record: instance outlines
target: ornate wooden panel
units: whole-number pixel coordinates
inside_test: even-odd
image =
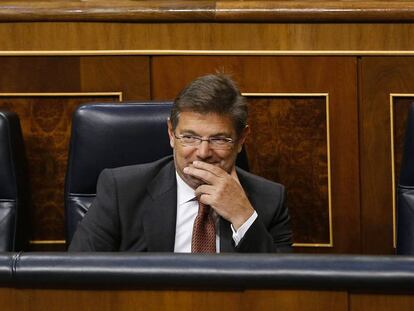
[[[329,242],[329,218],[327,154],[323,150],[330,145],[332,223],[333,247],[318,247],[327,245],[315,245],[311,248],[297,248],[297,251],[328,252],[360,252],[358,144],[358,132],[356,94],[356,59],[352,57],[271,57],[253,56],[153,56],[152,61],[152,95],[154,99],[172,99],[190,81],[198,76],[219,71],[230,74],[238,83],[243,93],[282,93],[287,94],[284,98],[251,101],[253,139],[258,140],[253,150],[253,140],[248,141],[248,151],[253,171],[289,185],[293,192],[288,194],[288,203],[291,207],[295,233],[295,243]],[[320,93],[329,94],[330,139],[329,145],[325,135],[327,131],[324,99],[304,97],[295,98],[294,94]],[[278,136],[278,126],[285,127],[283,133],[284,137]],[[293,126],[291,133],[286,128]]]
[[[97,101],[119,101],[119,94],[84,94],[74,93],[41,95],[41,94],[0,94],[0,107],[16,112],[20,118],[27,154],[31,196],[30,218],[31,226],[31,239],[35,241],[64,240],[64,217],[63,200],[64,180],[66,169],[72,115],[77,106],[83,103]]]
[[[81,56],[0,56],[0,94],[16,93],[23,94],[31,93],[27,96],[0,96],[0,106],[7,107],[17,112],[21,118],[29,160],[33,204],[31,212],[32,233],[31,238],[38,243],[59,242],[64,239],[63,212],[63,182],[66,166],[67,145],[70,132],[70,121],[73,110],[82,103],[93,101],[110,100],[120,99],[118,95],[102,95],[111,92],[122,92],[123,99],[146,100],[150,99],[149,72],[149,56],[92,56],[85,55]],[[36,244],[36,249],[47,250],[55,249],[55,246],[48,244]],[[86,92],[90,95],[79,95]],[[45,96],[52,93],[56,96]],[[56,95],[64,93],[68,95]]]
[[[246,143],[246,148],[251,171],[258,175],[285,185],[288,193],[288,206],[292,219],[295,245],[310,246],[317,244],[332,245],[330,193],[328,156],[327,113],[328,102],[327,97],[321,96],[313,97],[309,95],[295,96],[273,94],[261,96],[254,95],[248,96],[249,104],[249,124],[251,128],[251,133]]]

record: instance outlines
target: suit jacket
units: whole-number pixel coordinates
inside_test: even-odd
[[[174,159],[170,156],[151,163],[104,170],[98,178],[96,198],[76,231],[68,251],[133,251],[174,252],[177,190]],[[237,173],[241,184],[254,208],[258,212],[258,217],[249,229],[240,243],[235,248],[229,221],[220,218],[220,252],[272,252],[289,251],[291,246],[291,233],[289,216],[285,203],[285,191],[283,186],[237,168]]]

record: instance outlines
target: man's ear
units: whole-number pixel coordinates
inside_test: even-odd
[[[173,129],[172,124],[170,120],[170,119],[167,120],[168,132],[170,143],[170,145],[173,149],[174,147],[175,139],[173,138],[175,138]]]
[[[238,141],[238,153],[240,153],[242,149],[243,144],[244,144],[247,137],[250,133],[250,128],[247,124],[239,136]]]

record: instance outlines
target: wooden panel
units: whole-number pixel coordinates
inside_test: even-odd
[[[149,57],[141,56],[85,56],[80,58],[80,71],[81,89],[90,92],[101,92],[111,90],[121,91],[123,94],[123,100],[148,100],[150,97],[149,72]]]
[[[409,57],[383,57],[373,58],[367,57],[361,59],[360,72],[361,79],[360,118],[361,198],[362,240],[364,253],[373,254],[394,254],[393,244],[392,185],[392,172],[390,136],[390,93],[414,93],[414,59]],[[397,111],[397,135],[401,136],[403,131],[404,123],[401,112]],[[400,144],[401,139],[397,139],[397,143]],[[400,107],[398,102],[395,107]],[[401,109],[405,110],[402,104]]]
[[[0,288],[0,301],[2,301],[2,310],[7,311],[12,311],[17,310],[19,309],[19,305],[18,301],[19,301],[17,292],[13,288],[1,287]]]
[[[227,310],[231,311],[246,310],[302,310],[306,311],[327,310],[334,310],[343,311],[348,310],[348,292],[328,291],[288,290],[215,291],[207,290],[202,291],[192,290],[97,290],[83,289],[76,290],[66,289],[26,289],[22,288],[16,289],[0,288],[0,297],[5,297],[2,309],[7,311],[12,310],[72,310],[76,309],[83,310],[150,310]]]
[[[0,57],[0,64],[0,92],[4,93],[17,92],[74,92],[79,91],[80,84],[79,77],[79,57]]]
[[[299,290],[255,290],[257,291],[249,290],[243,296],[243,302],[244,310],[248,311],[261,310],[277,310],[290,311],[303,310],[316,311],[318,310],[323,311],[327,310],[344,311],[348,311],[348,294],[346,291],[342,292],[336,291],[321,291]]]
[[[245,50],[304,51],[308,50],[341,51],[347,50],[372,51],[414,51],[414,24],[410,23],[392,24],[383,23],[373,24],[366,23],[358,24],[347,23],[343,24],[337,23],[267,23],[146,23],[95,23],[91,22],[75,23],[41,22],[33,23],[24,22],[20,23],[0,23],[0,51],[46,51],[61,50],[65,51],[82,50],[231,50]]]
[[[0,107],[16,112],[20,118],[29,166],[29,171],[31,198],[30,218],[32,227],[31,234],[31,240],[64,240],[64,218],[63,201],[64,179],[66,172],[67,157],[71,126],[71,120],[74,110],[82,103],[94,101],[116,101],[118,97],[113,95],[105,96],[82,96],[74,95],[73,97],[61,96],[46,97],[36,96],[25,97],[15,96],[0,96]]]
[[[67,289],[0,288],[0,298],[2,298],[2,310],[72,310],[76,309],[83,310],[179,310],[253,310],[282,310],[286,311],[295,310],[314,311],[318,310],[355,311],[373,311],[392,310],[411,311],[414,307],[414,296],[407,294],[395,294],[379,293],[375,294],[357,293],[349,293],[345,291],[277,290],[218,291],[174,290],[103,290],[81,289],[77,290]]]
[[[404,295],[393,294],[350,294],[350,311],[387,311],[391,310],[406,311],[410,311],[414,309],[414,296],[408,294]]]
[[[0,288],[0,298],[4,292],[14,295],[8,297],[3,301],[2,310],[30,310],[34,311],[55,310],[121,310],[141,310],[146,311],[171,310],[221,310],[236,311],[241,309],[240,302],[241,292],[212,291],[154,290],[67,290],[51,289],[47,290],[43,289],[18,289],[12,290]]]
[[[334,249],[318,249],[319,252],[360,252],[359,235],[359,189],[356,90],[356,62],[354,58],[338,57],[325,58],[317,57],[221,57],[184,56],[180,57],[159,56],[152,59],[152,95],[154,99],[172,99],[186,83],[198,76],[220,70],[231,74],[238,83],[243,93],[329,93],[330,106],[331,158],[332,193]],[[307,202],[302,202],[302,207],[307,208]],[[302,176],[295,176],[299,181]],[[299,109],[295,113],[301,114]],[[295,154],[289,155],[294,158]],[[180,75],[175,74],[180,71]]]
[[[31,240],[64,240],[63,205],[63,189],[66,166],[67,150],[70,133],[70,124],[73,110],[82,103],[94,101],[111,101],[118,100],[118,96],[67,96],[42,97],[33,95],[28,97],[10,96],[0,96],[0,107],[5,107],[18,113],[21,120],[28,157],[31,182],[32,201],[31,218]],[[123,92],[124,99],[149,99],[150,95],[149,76],[149,57],[139,56],[111,57],[103,57],[86,56],[82,57],[0,57],[0,69],[3,73],[0,77],[0,93],[67,93],[90,92]],[[52,245],[35,247],[42,250],[54,249]]]
[[[249,121],[252,131],[246,143],[246,147],[250,169],[257,174],[271,180],[278,181],[286,186],[288,193],[288,205],[292,219],[292,223],[295,243],[330,244],[329,194],[328,175],[328,159],[326,97],[300,97],[288,97],[284,96],[277,98],[271,96],[259,97],[248,97],[249,103]]]

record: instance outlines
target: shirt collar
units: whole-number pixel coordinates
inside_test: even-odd
[[[176,170],[177,190],[177,201],[178,205],[180,205],[189,201],[193,200],[195,197],[195,192],[181,177]]]

